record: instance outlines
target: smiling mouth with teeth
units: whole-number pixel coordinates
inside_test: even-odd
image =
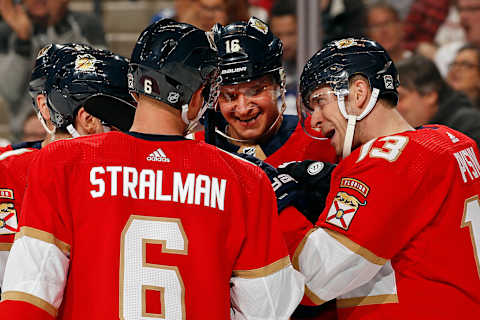
[[[257,113],[254,117],[247,119],[241,119],[237,117],[236,116],[236,120],[242,122],[243,124],[247,124],[252,122],[256,120],[259,116],[262,113],[261,112]]]

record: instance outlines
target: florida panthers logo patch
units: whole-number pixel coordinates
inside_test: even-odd
[[[362,203],[355,197],[345,192],[341,191],[336,195],[330,208],[327,215],[326,222],[348,231],[348,229],[352,221],[360,206],[366,205],[366,201]]]
[[[81,55],[77,56],[75,63],[75,71],[87,72],[91,72],[96,71],[95,63],[98,61],[93,56],[89,54],[84,54],[86,55]]]
[[[263,33],[263,34],[267,34],[268,32],[268,25],[267,25],[260,20],[255,18],[251,18],[248,23],[251,26],[257,30]]]
[[[15,209],[13,203],[0,203],[0,234],[12,234],[16,232],[18,228],[18,223],[16,210]]]
[[[354,46],[359,44],[352,38],[348,38],[346,39],[342,39],[335,42],[335,44],[338,49],[342,49]]]

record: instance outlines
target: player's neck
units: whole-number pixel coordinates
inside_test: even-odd
[[[130,131],[150,134],[173,135],[182,135],[185,128],[185,125],[181,118],[179,110],[174,109],[174,108],[163,103],[152,99],[142,99],[139,103],[136,110],[133,124]]]
[[[400,114],[396,108],[383,107],[386,109],[378,108],[378,106],[372,110],[371,114],[365,118],[365,122],[361,121],[361,126],[363,130],[360,130],[360,138],[361,144],[365,143],[375,138],[392,135],[403,132],[414,130]]]

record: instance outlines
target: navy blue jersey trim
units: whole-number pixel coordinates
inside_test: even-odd
[[[13,151],[14,150],[25,148],[41,149],[41,145],[43,141],[44,140],[39,140],[41,141],[35,141],[21,142],[16,144],[12,144],[11,146]]]
[[[162,135],[150,134],[135,132],[126,132],[128,135],[145,140],[154,141],[177,141],[188,140],[184,137],[179,135]]]

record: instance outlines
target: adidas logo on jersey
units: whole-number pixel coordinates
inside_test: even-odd
[[[158,149],[150,154],[146,159],[147,161],[166,162],[170,162],[170,160],[166,155],[161,148],[158,148]]]

